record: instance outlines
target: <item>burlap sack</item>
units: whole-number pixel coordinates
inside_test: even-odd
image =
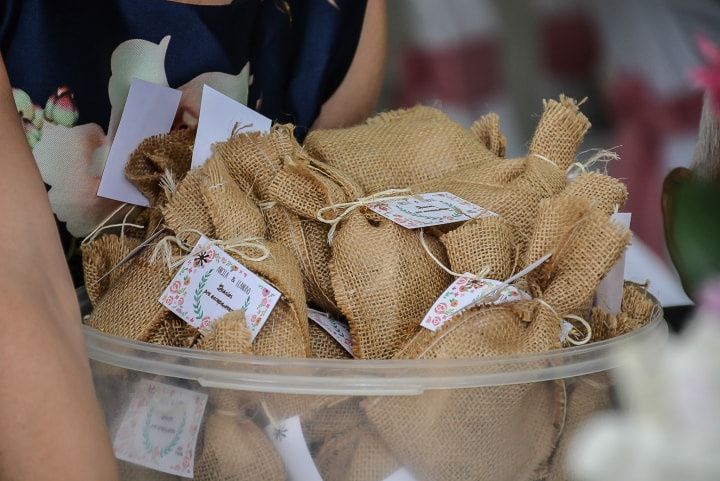
[[[311,132],[303,145],[310,155],[347,173],[369,194],[394,188],[403,188],[449,174],[470,165],[480,164],[487,160],[494,160],[497,156],[490,151],[480,139],[450,119],[442,111],[429,107],[418,106],[411,109],[382,113],[361,125],[344,129],[322,130]]]
[[[567,187],[559,196],[578,197],[586,199],[590,201],[590,205],[609,215],[623,207],[628,195],[626,186],[620,181],[612,177],[602,174],[594,172],[580,174],[574,181],[569,183]]]
[[[575,160],[576,153],[591,125],[588,119],[580,112],[579,107],[582,103],[578,103],[571,98],[561,95],[558,101],[553,99],[544,101],[544,112],[542,116],[530,145],[529,153],[543,156],[552,161],[564,173]]]
[[[399,463],[378,438],[376,434],[367,426],[363,426],[341,433],[327,441],[322,447],[315,458],[316,465],[324,481],[383,481],[401,467]]]
[[[118,460],[119,481],[180,481],[185,478],[165,473],[148,468],[123,461]]]
[[[166,314],[146,341],[153,344],[158,344],[166,346],[188,348],[193,347],[200,337],[200,332],[194,327],[184,321],[171,312],[166,312]]]
[[[120,261],[141,242],[137,239],[129,237],[120,237],[116,235],[106,235],[100,237],[88,244],[81,246],[81,250],[86,292],[93,307],[105,293],[116,281],[127,268],[127,264],[115,268]]]
[[[546,481],[565,481],[569,479],[566,473],[566,456],[569,448],[578,429],[594,415],[602,411],[610,409],[613,405],[611,393],[613,383],[607,373],[597,373],[599,374],[586,375],[566,381],[568,395],[566,417],[563,432],[556,450],[552,457],[549,468],[549,472]]]
[[[196,346],[198,349],[212,351],[241,354],[251,354],[250,339],[250,333],[246,325],[245,314],[243,311],[233,311],[228,313],[213,323],[211,331],[207,334],[203,336]]]
[[[191,170],[182,181],[178,183],[170,194],[168,201],[159,208],[164,218],[164,224],[171,230],[175,232],[182,232],[191,229],[201,232],[209,238],[216,238],[215,227],[203,194],[203,189],[206,184],[206,175],[203,168]]]
[[[199,456],[195,461],[194,479],[198,481],[286,481],[287,475],[282,461],[264,432],[252,422],[240,422],[237,418],[217,412],[209,414],[204,426],[204,436],[198,450]]]
[[[483,116],[472,124],[470,132],[474,134],[489,151],[498,157],[502,158],[506,156],[507,140],[500,128],[500,120],[498,115],[494,113],[490,113]]]
[[[127,267],[107,291],[96,303],[93,311],[86,320],[88,325],[107,334],[143,341],[148,341],[167,317],[170,312],[157,301],[172,279],[172,274],[162,262],[151,262],[152,251],[147,249],[127,263]]]
[[[323,359],[351,359],[352,357],[335,339],[322,328],[312,321],[309,324],[310,346],[311,347],[312,357]]]
[[[646,287],[632,282],[625,282],[620,314],[613,315],[599,307],[594,307],[591,314],[592,340],[594,342],[610,339],[640,329],[650,322],[659,307],[649,296]]]
[[[508,279],[520,262],[519,255],[519,246],[515,241],[514,230],[501,217],[486,217],[467,222],[460,227],[442,236],[440,240],[446,249],[451,269],[455,272],[478,274],[488,269],[486,278],[498,280]]]
[[[195,135],[195,130],[184,129],[186,130],[175,130],[168,133],[146,138],[131,155],[125,168],[125,174],[128,180],[134,185],[148,198],[151,206],[162,205],[166,200],[165,191],[162,186],[161,178],[169,178],[178,183],[190,169]]]
[[[450,276],[441,269],[423,248],[418,233],[407,229],[384,219],[380,220],[356,210],[342,224],[335,234],[332,249],[331,277],[338,305],[349,322],[353,343],[354,356],[363,359],[389,359],[417,328],[419,323],[438,297],[451,283]],[[426,234],[427,243],[435,256],[447,263],[442,247],[436,239]]]
[[[314,446],[322,444],[332,437],[341,436],[368,422],[360,406],[361,398],[356,396],[348,397],[327,397],[317,400],[301,418],[304,436],[308,443]]]

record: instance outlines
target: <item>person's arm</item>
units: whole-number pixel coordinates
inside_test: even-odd
[[[351,126],[364,121],[373,112],[380,94],[383,80],[383,75],[387,45],[387,17],[386,0],[368,0],[362,29],[357,48],[350,67],[345,77],[336,91],[323,105],[319,116],[312,127],[313,130]]]
[[[118,478],[108,434],[95,397],[82,335],[79,308],[46,191],[24,136],[12,96],[4,64],[0,58],[0,245],[3,252],[0,264],[0,471],[0,479],[7,481],[33,480],[112,481]]]

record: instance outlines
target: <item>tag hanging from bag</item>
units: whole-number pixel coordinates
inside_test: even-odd
[[[209,331],[214,322],[229,312],[240,310],[245,311],[246,324],[251,334],[251,342],[255,338],[271,313],[281,296],[279,291],[231,257],[206,237],[201,237],[158,301],[189,324],[205,333]]]
[[[308,308],[308,317],[324,330],[344,348],[349,354],[353,355],[351,334],[347,324],[331,317],[327,313]]]

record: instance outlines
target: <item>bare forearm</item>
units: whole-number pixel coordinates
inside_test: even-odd
[[[82,337],[79,309],[44,186],[24,137],[14,104],[4,67],[0,60],[0,201],[0,241],[4,254],[0,276],[0,370],[0,434],[0,480],[13,480],[116,480],[110,444],[94,394]]]

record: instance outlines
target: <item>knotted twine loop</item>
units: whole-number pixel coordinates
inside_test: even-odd
[[[537,298],[534,300],[550,311],[561,321],[573,320],[581,323],[586,332],[583,338],[576,339],[571,336],[575,335],[579,335],[580,331],[574,324],[572,329],[568,334],[565,340],[569,343],[575,346],[579,346],[587,344],[592,339],[592,329],[590,325],[586,320],[579,316],[571,314],[560,316],[554,308],[548,303],[541,299]]]
[[[170,271],[172,271],[181,265],[192,256],[193,245],[188,244],[184,239],[189,234],[195,234],[204,238],[204,234],[195,229],[188,228],[179,231],[174,235],[164,236],[155,246],[149,260],[154,263],[158,258],[162,258]],[[215,246],[229,253],[235,254],[239,257],[247,261],[256,262],[260,262],[268,259],[271,255],[269,248],[264,244],[264,239],[257,237],[242,238],[236,237],[223,240],[219,239],[209,239],[204,247],[211,246]],[[261,254],[255,257],[246,254],[240,250],[246,248],[253,249]],[[172,252],[173,244],[182,251],[189,255],[174,256]]]
[[[99,235],[103,231],[113,228],[121,228],[121,238],[123,238],[125,233],[125,227],[132,227],[142,229],[146,226],[127,222],[128,218],[135,208],[135,206],[131,206],[130,210],[125,215],[122,222],[118,224],[108,224],[109,221],[123,209],[130,204],[124,203],[116,209],[102,221],[82,240],[81,245],[83,247],[93,242]]]
[[[335,232],[339,224],[349,216],[352,212],[361,207],[372,205],[381,202],[407,199],[413,197],[411,189],[406,188],[402,189],[391,189],[379,192],[366,197],[361,197],[354,201],[350,202],[335,204],[321,208],[316,214],[316,219],[321,222],[331,226],[327,236],[329,245],[332,245]],[[325,217],[325,213],[334,211],[342,208],[340,213],[329,219]]]
[[[458,273],[446,266],[433,254],[428,245],[424,235],[424,229],[420,229],[419,234],[419,238],[422,246],[430,258],[441,268],[450,275],[456,278],[466,278],[472,281],[480,281],[486,278],[492,269],[489,266],[485,266],[478,274],[468,273]]]
[[[620,160],[620,155],[614,150],[621,146],[617,146],[609,149],[592,149],[581,152],[579,155],[593,151],[596,153],[585,161],[577,161],[573,163],[567,168],[565,173],[566,177],[570,177],[573,173],[573,169],[579,169],[581,173],[588,173],[595,164],[601,163],[606,165],[610,162]],[[529,156],[545,161],[558,168],[560,168],[558,164],[553,160],[543,155],[537,153],[533,153]]]

